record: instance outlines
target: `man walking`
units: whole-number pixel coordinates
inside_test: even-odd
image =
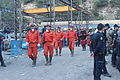
[[[71,55],[73,58],[74,54],[74,42],[78,40],[78,38],[76,34],[76,30],[75,32],[74,27],[72,24],[70,27],[70,29],[68,33],[69,44],[69,48],[71,52]]]
[[[0,35],[0,59],[1,65],[2,67],[6,67],[6,66],[3,59],[2,54],[2,42],[4,38],[4,37],[1,33]]]
[[[29,58],[31,58],[33,62],[33,64],[31,65],[36,66],[36,62],[38,51],[38,46],[39,46],[41,42],[40,33],[36,30],[35,29],[35,25],[33,24],[31,25],[30,26],[31,30],[27,32],[26,39],[26,41],[28,45],[28,54]]]
[[[64,34],[62,30],[61,32],[61,27],[59,26],[58,25],[57,30],[55,34],[55,43],[56,55],[54,56],[58,56],[58,47],[59,49],[59,56],[61,56],[62,45],[62,41],[64,38]]]
[[[54,51],[54,47],[52,46],[54,46],[55,36],[55,32],[51,30],[51,26],[46,25],[48,26],[46,26],[46,31],[44,33],[42,38],[42,42],[44,47],[44,54],[46,61],[46,65],[45,63],[46,67],[48,65],[52,65],[52,59]],[[49,59],[48,56],[48,52],[49,54]]]

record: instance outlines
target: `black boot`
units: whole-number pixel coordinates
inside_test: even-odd
[[[49,65],[52,65],[52,56],[50,56]]]
[[[46,62],[45,66],[47,66],[49,64],[48,60],[48,56],[45,56]]]
[[[86,51],[86,47],[83,47],[83,51]]]
[[[104,76],[109,77],[113,77],[108,73],[103,73]]]
[[[58,49],[56,49],[56,55],[54,56],[58,56]]]
[[[86,52],[86,45],[84,48]]]
[[[61,50],[59,50],[59,56],[61,56]]]
[[[74,50],[71,50],[71,57],[75,56],[74,55]]]
[[[5,61],[1,61],[1,66],[3,67],[7,67],[4,62]]]
[[[33,59],[33,64],[31,65],[36,66],[36,59]]]
[[[84,47],[82,47],[82,51],[84,51]]]
[[[34,58],[32,57],[29,58],[32,60],[34,60]]]

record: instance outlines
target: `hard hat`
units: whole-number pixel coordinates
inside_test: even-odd
[[[84,28],[85,27],[81,27],[82,31]]]
[[[92,27],[89,27],[89,29],[92,29]]]
[[[57,28],[61,28],[59,25]]]
[[[50,23],[49,25],[48,23],[46,27],[51,27]]]
[[[73,26],[75,25],[70,25],[71,28],[75,27]]]
[[[32,23],[30,23],[29,26],[32,27],[36,27],[36,25]]]

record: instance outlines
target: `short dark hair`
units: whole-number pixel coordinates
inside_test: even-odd
[[[111,28],[109,27],[111,26],[107,23],[106,25],[105,23],[105,27]]]
[[[104,27],[105,26],[101,23],[99,24],[98,24],[97,28],[98,30],[102,30]]]
[[[117,27],[119,28],[120,27],[116,24],[115,23],[114,28]]]

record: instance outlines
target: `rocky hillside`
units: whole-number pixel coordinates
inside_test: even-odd
[[[94,16],[95,17],[91,19],[98,20],[111,20],[118,19],[116,20],[120,19],[120,1],[118,0],[81,0],[84,2],[82,2],[85,7],[87,9],[91,12],[92,12],[92,13]],[[45,0],[24,0],[24,4],[25,2],[24,7],[25,9],[39,7],[45,7],[43,5],[49,1]],[[56,6],[60,6],[65,4],[62,3],[58,0],[56,0]],[[72,0],[78,4],[82,3],[81,2],[80,0]],[[75,11],[73,14],[77,14]],[[59,14],[62,15],[64,16],[64,14]]]
[[[82,0],[82,4],[84,5],[86,9],[90,11],[93,15],[95,17],[92,17],[92,20],[116,20],[114,19],[119,20],[120,18],[120,0]],[[45,7],[47,3],[48,5],[49,1],[50,0],[20,0],[22,1],[21,5],[22,3],[22,8],[25,9],[29,9],[38,8]],[[12,0],[0,0],[0,7],[10,8],[13,9],[14,7],[14,0],[10,1]],[[69,19],[70,17],[68,14],[68,12],[63,12],[65,13],[56,13],[56,21],[62,21],[71,20]],[[2,20],[7,21],[8,23],[8,21],[12,21],[13,17],[14,16],[10,16],[14,14],[7,13],[3,12],[5,13],[2,13]],[[72,12],[74,13],[72,14],[77,16],[73,16],[73,20],[79,20],[79,12]],[[63,6],[66,4],[64,4],[58,0],[56,0],[56,6]],[[45,20],[46,22],[45,18],[46,18],[46,19],[49,18],[49,14],[40,14],[40,16],[42,16],[46,17],[42,19],[44,19],[43,21]],[[73,0],[75,3],[80,4],[81,4],[81,0]],[[83,16],[83,21],[84,19],[84,14]],[[26,21],[25,19],[24,21]],[[13,22],[9,22],[11,23]]]
[[[86,7],[86,8],[92,12],[94,16],[94,20],[115,20],[116,18],[116,20],[120,19],[120,0],[88,0],[84,3]]]

